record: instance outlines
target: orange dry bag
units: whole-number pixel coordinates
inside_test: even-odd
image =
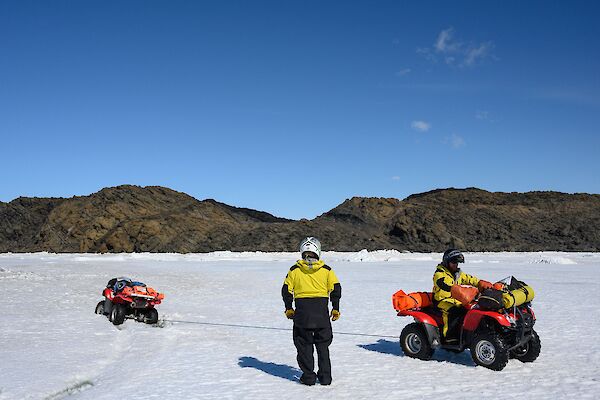
[[[410,309],[415,308],[423,308],[432,305],[432,293],[428,292],[415,292],[407,294],[401,289],[392,296],[392,302],[393,306],[396,311],[401,311]]]
[[[457,300],[464,305],[471,303],[479,292],[477,288],[472,286],[462,285],[456,285],[456,284],[451,287],[451,297]]]

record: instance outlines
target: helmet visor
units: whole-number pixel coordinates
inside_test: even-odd
[[[314,252],[310,251],[306,251],[302,253],[302,258],[306,260],[309,259],[319,260],[319,256]]]
[[[459,254],[459,255],[454,256],[450,258],[449,258],[448,262],[451,263],[457,264],[460,263],[464,263],[464,258],[463,254]]]

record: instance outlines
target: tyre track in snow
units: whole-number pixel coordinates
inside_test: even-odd
[[[60,391],[49,394],[43,400],[57,400],[74,397],[78,399],[91,399],[114,398],[115,388],[123,387],[123,382],[127,382],[127,390],[136,390],[135,382],[144,382],[160,374],[160,366],[176,342],[177,337],[172,335],[165,335],[160,340],[156,340],[157,333],[163,330],[157,325],[147,325],[128,318],[122,325],[114,326],[106,316],[91,315],[102,323],[95,335],[101,337],[109,337],[108,346],[100,352],[99,356],[84,367],[85,372],[79,373],[67,387]],[[144,391],[142,386],[139,390]]]

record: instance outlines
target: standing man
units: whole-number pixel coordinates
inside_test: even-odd
[[[291,267],[284,281],[282,293],[287,319],[294,319],[293,336],[294,343],[297,350],[297,359],[299,366],[303,373],[300,379],[300,383],[313,386],[318,378],[320,385],[330,385],[332,380],[329,347],[333,337],[330,319],[335,322],[340,317],[339,304],[341,296],[341,286],[333,270],[320,260],[321,246],[319,240],[313,237],[306,237],[300,244],[301,259],[297,261],[295,265]],[[313,347],[316,347],[318,359],[318,371],[315,375],[314,366]],[[330,298],[332,305],[331,315],[329,312],[328,304]],[[291,305],[295,302],[296,309]]]

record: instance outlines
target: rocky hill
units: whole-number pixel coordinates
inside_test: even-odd
[[[471,251],[537,251],[541,250],[600,251],[600,195],[559,193],[555,192],[493,193],[473,188],[437,190],[411,196],[403,200],[380,198],[352,198],[313,220],[288,220],[255,210],[234,207],[211,200],[200,201],[185,194],[161,187],[141,187],[128,185],[104,189],[91,195],[66,199],[52,198],[20,198],[7,203],[0,203],[0,252],[204,252],[220,250],[247,251],[295,251],[302,236],[313,235],[320,238],[325,250],[348,251],[386,249],[431,252],[441,252],[450,245]]]

